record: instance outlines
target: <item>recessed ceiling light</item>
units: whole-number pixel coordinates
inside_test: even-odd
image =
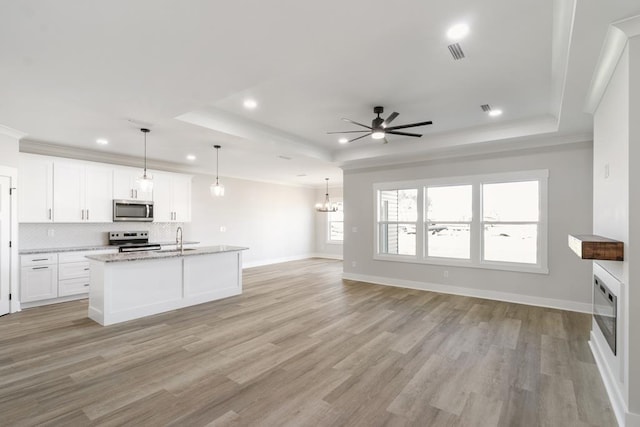
[[[345,144],[348,143],[348,139],[345,137],[341,137],[343,138],[339,138],[338,142],[341,144]]]
[[[100,145],[107,145],[109,143],[107,139],[101,138],[96,140],[96,143]]]
[[[308,175],[306,174],[299,174],[295,176],[299,177],[305,177]]]
[[[244,107],[247,109],[255,109],[257,106],[257,102],[253,99],[246,99],[243,103]]]
[[[447,37],[452,40],[459,40],[465,37],[469,32],[469,26],[466,24],[462,23],[451,26],[447,32]]]
[[[492,110],[488,112],[489,116],[494,117],[502,115],[502,110],[496,109],[497,110]]]
[[[192,161],[196,160],[196,156],[191,154],[188,154],[186,157],[187,160]]]

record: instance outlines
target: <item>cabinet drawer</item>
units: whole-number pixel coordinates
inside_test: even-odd
[[[59,263],[68,263],[81,262],[88,261],[85,256],[90,252],[82,251],[80,252],[67,252],[58,254]]]
[[[46,253],[42,254],[38,254],[22,255],[20,257],[21,263],[21,267],[56,264],[57,262],[57,254],[53,253]]]
[[[61,280],[58,283],[58,296],[60,297],[79,294],[88,293],[89,291],[89,277],[85,278],[77,278],[73,279]]]
[[[89,278],[90,274],[90,265],[88,261],[83,262],[67,263],[64,264],[60,263],[58,267],[58,280],[64,280],[76,278]]]

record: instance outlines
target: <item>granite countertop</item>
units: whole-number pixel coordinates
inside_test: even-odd
[[[70,252],[85,251],[114,250],[118,250],[119,245],[92,245],[88,246],[64,247],[39,248],[18,250],[20,255],[48,253]],[[163,242],[151,242],[152,244],[169,245],[175,245],[176,241],[167,241]],[[183,245],[192,245],[200,243],[195,241],[184,241]]]
[[[109,254],[100,254],[90,255],[86,257],[91,260],[109,263],[115,262],[134,261],[149,260],[187,256],[207,255],[212,254],[247,250],[250,248],[225,245],[218,245],[216,246],[210,246],[195,248],[190,248],[182,253],[178,250],[171,250],[149,251],[121,253]]]

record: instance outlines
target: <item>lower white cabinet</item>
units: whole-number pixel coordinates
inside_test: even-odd
[[[21,292],[20,303],[39,303],[43,304],[54,303],[59,298],[77,296],[81,297],[88,295],[90,279],[90,263],[84,256],[98,253],[102,254],[118,252],[115,250],[100,250],[96,251],[79,251],[43,254],[21,255],[21,275],[20,280]]]
[[[21,302],[29,302],[49,299],[58,297],[57,254],[39,254],[37,255],[23,255],[21,258],[21,274],[20,278],[21,286]]]

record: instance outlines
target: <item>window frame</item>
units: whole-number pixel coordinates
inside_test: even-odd
[[[342,210],[343,217],[343,221],[331,221],[331,212],[327,213],[326,228],[326,243],[336,245],[343,245],[344,241],[344,203],[342,199],[338,198],[333,201],[339,205]],[[343,226],[343,240],[335,240],[331,239],[331,222],[342,222]]]
[[[426,179],[378,183],[373,183],[374,223],[373,259],[380,260],[434,265],[453,266],[544,274],[548,274],[548,181],[549,171],[544,169],[522,171]],[[484,245],[482,210],[482,184],[538,181],[539,209],[537,249],[537,264],[499,261],[488,261],[483,259]],[[470,223],[470,259],[464,259],[427,256],[427,251],[425,230],[427,226],[426,215],[426,195],[427,187],[455,186],[456,185],[472,185],[472,219]],[[386,190],[406,190],[414,189],[418,191],[418,208],[416,226],[416,256],[380,253],[380,192]]]

